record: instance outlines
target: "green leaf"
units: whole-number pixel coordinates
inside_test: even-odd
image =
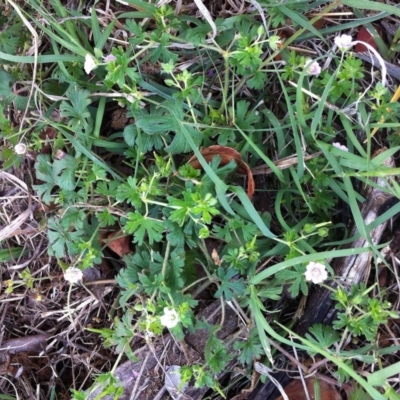
[[[135,9],[142,10],[149,13],[149,17],[155,13],[157,9],[158,8],[154,5],[145,1],[141,0],[126,0],[126,3],[131,4]]]
[[[154,134],[165,134],[172,130],[176,129],[177,125],[174,118],[170,115],[162,108],[152,108],[150,113],[143,109],[139,110],[132,110],[132,113],[135,119],[135,123],[137,127],[141,128],[144,132],[151,135]]]
[[[236,270],[232,268],[225,271],[223,267],[218,267],[217,275],[221,282],[218,290],[214,296],[218,298],[224,295],[227,301],[231,301],[235,294],[238,295],[243,295],[246,287],[242,279],[243,278],[230,280],[236,275],[238,275]]]
[[[242,241],[247,242],[251,240],[255,236],[259,234],[259,231],[256,225],[250,222],[246,222],[241,218],[237,217],[231,219],[223,226],[214,225],[213,228],[216,237],[225,241],[228,243],[232,241],[232,233]]]
[[[263,349],[260,341],[258,335],[257,329],[253,328],[250,332],[249,336],[246,340],[242,341],[238,341],[234,343],[233,347],[235,350],[239,350],[239,354],[238,361],[243,364],[251,365],[255,359],[259,359],[263,354]]]
[[[11,74],[8,73],[2,69],[0,69],[0,101],[4,104],[10,104],[14,102],[17,108],[21,110],[26,108],[28,98],[21,96],[15,94],[11,87],[15,81]]]
[[[145,251],[132,255],[128,255],[124,257],[124,262],[127,268],[121,269],[116,279],[118,283],[122,289],[130,290],[136,288],[136,285],[139,280],[139,273],[148,270],[150,262],[149,254]]]
[[[138,44],[143,42],[146,36],[141,25],[137,24],[134,19],[128,19],[130,20],[126,20],[126,22],[124,26],[125,29],[134,34],[134,38],[130,38],[129,40],[131,44],[135,44],[135,42]]]
[[[152,109],[150,114],[144,110],[136,111],[132,111],[135,118],[136,126],[140,128],[149,135],[165,135],[171,132],[175,133],[171,144],[165,149],[172,154],[178,154],[188,152],[191,148],[184,136],[181,130],[180,125],[177,121],[175,116],[170,114],[165,108],[160,108],[156,109]],[[191,136],[196,145],[200,145],[202,138],[202,134],[188,125],[186,128]],[[179,113],[179,117],[183,122],[185,119],[182,109],[175,103],[173,103],[174,110],[175,110]],[[169,107],[170,103],[165,101],[163,104]]]
[[[301,265],[297,265],[290,269],[286,269],[277,273],[276,277],[282,281],[288,282],[292,283],[289,289],[291,296],[295,297],[299,294],[300,288],[304,295],[308,295],[308,288],[305,282],[304,275],[305,268]],[[297,251],[294,248],[293,255],[291,251],[287,256],[286,259],[290,259],[299,255]]]
[[[120,181],[124,181],[124,179],[105,163],[102,159],[95,155],[89,150],[88,146],[91,142],[88,140],[85,141],[89,143],[82,143],[86,137],[81,137],[81,141],[78,140],[65,129],[63,125],[59,124],[54,124],[58,131],[60,131],[65,138],[72,144],[77,151],[83,154],[90,160],[95,164],[96,164],[108,172],[111,176]],[[91,138],[86,138],[89,139]]]
[[[53,173],[53,169],[50,163],[50,156],[40,154],[37,158],[35,165],[36,175],[37,179],[43,181],[43,184],[36,185],[32,185],[33,189],[37,191],[39,196],[45,204],[50,204],[51,200],[51,192],[53,188],[56,184],[55,177]]]
[[[351,376],[345,368],[339,366],[338,370],[333,374],[338,380],[341,384],[342,383],[348,382]],[[344,366],[350,369],[353,369],[352,360],[348,359],[350,360],[344,360],[343,362]]]
[[[137,129],[135,125],[131,124],[125,127],[123,131],[123,135],[124,139],[128,146],[133,147],[135,146],[137,135]]]
[[[98,218],[100,227],[103,227],[112,226],[118,221],[118,217],[117,217],[113,215],[106,209],[105,209],[99,213],[96,214],[97,218]]]
[[[127,182],[119,185],[116,192],[116,199],[121,202],[126,201],[131,204],[136,208],[140,208],[143,203],[140,196],[140,193],[137,188],[136,178],[129,176]],[[115,196],[115,191],[114,194]]]
[[[232,53],[231,59],[233,64],[237,66],[237,70],[239,74],[246,74],[246,68],[250,72],[255,72],[262,62],[261,58],[262,50],[259,45],[244,44],[243,42],[242,48],[238,48],[235,52]]]
[[[368,395],[358,384],[355,384],[351,386],[354,386],[353,389],[350,394],[349,400],[373,400],[373,398]]]
[[[171,154],[177,154],[186,153],[191,150],[189,143],[185,140],[185,136],[182,134],[180,129],[178,129],[174,132],[176,133],[173,140],[169,146],[165,149]],[[187,133],[192,139],[196,145],[196,146],[200,146],[203,138],[202,134],[198,131],[192,127],[188,126],[186,128]]]
[[[212,328],[212,331],[206,343],[205,350],[205,359],[207,363],[210,367],[213,372],[217,374],[224,370],[228,362],[232,359],[232,355],[229,354],[226,346],[221,340],[216,337],[216,332],[219,328],[218,326]]]
[[[113,181],[108,182],[102,181],[97,182],[96,188],[95,189],[95,193],[106,196],[115,196],[117,192],[117,190],[121,185],[121,183],[113,180]],[[128,180],[129,182],[129,177]]]
[[[9,247],[4,249],[0,249],[0,262],[2,263],[12,261],[16,259],[22,255],[22,254],[25,255],[27,251],[25,250],[21,247]]]
[[[312,33],[324,42],[325,40],[324,38],[318,30],[303,16],[298,12],[298,10],[295,11],[283,5],[281,5],[280,7],[279,5],[279,10],[283,13],[295,23],[299,25],[306,30],[310,31]]]
[[[314,343],[320,347],[327,349],[340,340],[340,337],[337,331],[334,330],[331,326],[327,326],[322,324],[315,324],[309,329],[313,337],[307,332],[306,337],[310,342]]]
[[[211,223],[212,216],[219,214],[219,210],[214,207],[217,203],[217,200],[208,192],[203,198],[199,193],[195,193],[192,195],[193,199],[196,203],[192,210],[195,215],[199,215],[204,222],[204,223],[209,224]]]
[[[257,284],[280,271],[295,265],[308,262],[315,261],[332,258],[337,258],[352,255],[361,254],[370,251],[368,248],[352,248],[350,249],[338,250],[309,254],[284,261],[277,264],[259,273],[251,279],[251,284]]]
[[[39,154],[35,165],[36,177],[45,183],[36,185],[32,185],[33,189],[37,191],[39,196],[41,197],[45,204],[49,204],[51,201],[51,192],[55,186],[59,186],[62,190],[69,191],[74,190],[76,185],[75,180],[75,172],[78,166],[76,160],[67,154],[62,160],[55,160],[51,165],[49,155],[43,155]]]
[[[64,229],[60,224],[60,222],[53,218],[48,219],[48,232],[49,246],[48,251],[49,255],[54,256],[57,258],[61,258],[67,255],[75,255],[77,252],[74,246],[80,239],[83,234],[83,230],[78,230],[70,232]]]
[[[169,214],[169,220],[177,223],[181,227],[183,226],[187,219],[190,215],[191,210],[196,204],[193,198],[192,194],[189,190],[183,191],[183,200],[172,197],[168,197],[168,201],[170,206],[175,209]]]
[[[106,66],[108,73],[104,81],[104,82],[109,89],[116,83],[120,88],[124,88],[126,81],[126,77],[129,77],[131,81],[127,84],[131,85],[139,81],[139,75],[136,71],[136,68],[129,67],[130,60],[122,47],[119,46],[118,48],[113,47],[112,53],[116,58],[116,60],[108,62]]]
[[[70,102],[63,100],[60,105],[60,113],[62,117],[66,117],[68,120],[68,124],[74,129],[81,128],[85,128],[89,126],[89,120],[91,116],[87,106],[91,103],[89,96],[90,95],[89,91],[80,89],[74,85],[73,87],[69,88],[66,94]]]
[[[135,334],[135,330],[132,325],[133,316],[132,312],[128,310],[123,316],[121,320],[115,317],[114,324],[114,328],[113,337],[114,345],[116,345],[116,349],[115,349],[117,353],[125,353],[130,361],[136,361],[138,360],[133,353],[130,344]]]
[[[138,287],[135,283],[138,279],[136,270],[134,272],[135,276],[132,280],[131,276],[132,270],[128,267],[121,270],[117,276],[116,281],[121,288],[121,296],[119,300],[120,307],[125,307],[130,298],[135,295],[138,291]]]
[[[197,46],[202,43],[205,43],[208,34],[210,30],[210,26],[205,22],[204,23],[197,19],[195,22],[197,25],[197,27],[192,27],[188,28],[184,34],[185,40],[190,43],[191,43],[196,46]]]
[[[254,74],[251,78],[247,80],[247,85],[250,89],[254,89],[258,90],[263,89],[268,81],[268,77],[266,73],[261,71],[258,71],[254,73]]]
[[[233,233],[233,229],[231,228],[232,224],[233,223],[231,222],[236,220],[232,220],[227,223],[223,226],[214,225],[213,228],[216,238],[223,240],[227,243],[230,243],[232,240],[231,230]]]
[[[237,126],[243,130],[250,131],[254,129],[253,125],[257,123],[260,119],[260,115],[257,115],[255,111],[248,111],[250,104],[248,101],[241,100],[236,103],[236,109],[235,122]]]
[[[140,247],[143,243],[146,236],[150,245],[161,240],[164,229],[162,221],[157,220],[141,215],[137,210],[133,213],[128,213],[128,221],[125,227],[126,232],[130,234],[134,234],[134,243],[138,243]]]
[[[72,226],[73,226],[77,229],[83,229],[84,223],[85,218],[86,220],[86,213],[84,209],[79,209],[75,207],[71,207],[67,209],[67,210],[63,215],[60,221],[61,226],[65,229],[67,230]]]
[[[17,54],[16,50],[20,41],[23,41],[24,37],[22,30],[23,28],[22,23],[13,20],[13,24],[7,26],[7,28],[3,30],[0,34],[0,51],[10,54]]]
[[[105,28],[103,32],[95,41],[95,48],[102,50],[105,45],[109,39],[110,36],[115,24],[117,21],[115,21],[117,20],[111,21],[109,25]],[[92,10],[92,20],[91,18],[92,24],[95,19],[97,21],[96,25],[99,27],[98,19],[97,16],[96,11],[93,7]]]
[[[53,165],[53,173],[56,178],[57,183],[59,187],[63,190],[68,191],[74,190],[76,185],[75,180],[75,172],[78,166],[77,160],[73,157],[69,155],[65,155],[62,159],[58,160],[54,160]]]
[[[147,276],[143,274],[138,274],[139,279],[141,284],[141,289],[150,296],[151,296],[162,287],[162,285],[164,278],[160,273],[156,275],[151,279]]]
[[[170,288],[173,293],[178,291],[183,288],[184,284],[183,274],[183,270],[185,263],[185,253],[183,249],[175,250],[171,253],[169,263],[168,261],[165,278],[166,285]]]
[[[280,282],[278,286],[274,286],[271,282],[267,287],[257,291],[260,298],[267,299],[271,299],[276,301],[280,299],[281,299],[282,295],[283,286]]]
[[[226,347],[224,347],[220,346],[213,350],[212,354],[209,358],[208,360],[208,364],[213,372],[217,374],[223,371],[226,367],[228,362],[232,359],[232,355],[228,353],[228,351]]]
[[[82,390],[78,391],[70,388],[72,396],[72,400],[87,400],[87,395],[86,391]],[[16,399],[12,397],[11,400],[15,400]],[[0,399],[3,399],[1,396]]]
[[[168,220],[165,220],[163,224],[164,224],[164,227],[167,232],[166,236],[168,241],[171,245],[175,247],[179,247],[183,248],[185,244],[185,236],[183,231],[180,226],[176,223],[172,221]]]
[[[165,63],[171,61],[169,60],[175,61],[178,59],[178,55],[173,53],[169,51],[167,47],[170,43],[169,39],[171,35],[163,33],[160,37],[157,32],[152,32],[151,36],[151,40],[158,43],[158,46],[151,50],[150,55],[151,53],[150,61],[153,63],[160,61]]]

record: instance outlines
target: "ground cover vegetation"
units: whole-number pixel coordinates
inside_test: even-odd
[[[396,217],[400,211],[397,160],[400,148],[399,95],[400,8],[394,2],[358,0],[316,1],[253,0],[249,1],[178,1],[128,0],[120,1],[8,0],[1,4],[0,31],[1,250],[0,324],[2,341],[0,399],[162,398],[162,386],[171,392],[163,398],[178,398],[165,380],[174,350],[184,358],[170,370],[175,372],[175,393],[197,390],[191,398],[234,399],[256,398],[256,387],[272,384],[285,399],[285,391],[275,373],[279,371],[304,378],[294,395],[299,397],[306,379],[312,378],[309,392],[314,398],[399,399],[399,320],[398,231]],[[120,365],[140,365],[150,357],[157,361],[155,370],[132,372],[133,387],[117,378]],[[317,318],[310,299],[322,293],[329,293],[319,305],[332,319]],[[204,348],[194,356],[187,337],[204,332]],[[219,307],[213,323],[203,315],[213,303]],[[168,337],[172,344],[160,353],[156,346]],[[227,324],[234,322],[230,336],[221,337]]]

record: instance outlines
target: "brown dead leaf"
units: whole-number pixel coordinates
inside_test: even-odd
[[[376,50],[378,49],[374,37],[368,30],[365,26],[362,26],[358,32],[356,40],[364,42],[368,44]],[[357,43],[355,47],[355,51],[359,53],[365,52],[369,51],[367,47],[361,43]]]
[[[47,334],[36,334],[38,335],[33,335],[17,338],[10,339],[2,343],[2,348],[6,350],[11,354],[14,354],[24,352],[32,352],[39,353],[45,350],[47,344],[47,340],[51,336]]]
[[[215,265],[220,266],[221,266],[222,262],[219,257],[219,255],[216,249],[214,248],[212,252],[211,256],[215,264]]]
[[[127,254],[131,251],[129,246],[132,239],[128,236],[123,236],[121,237],[117,236],[121,233],[112,232],[107,235],[107,237],[106,242],[109,249],[111,250],[121,257],[122,257]],[[112,238],[116,235],[115,239]]]
[[[387,286],[388,276],[388,268],[385,267],[385,266],[380,270],[379,275],[379,286],[381,287],[385,287]]]
[[[301,380],[292,380],[284,389],[284,390],[289,400],[307,400],[307,396],[305,392],[305,389]],[[321,399],[326,400],[340,400],[341,398],[339,393],[333,385],[322,380],[317,380],[317,384],[319,384],[320,388]],[[310,398],[315,398],[314,387],[314,383],[315,379],[309,378],[305,379],[306,385],[307,390]],[[279,396],[276,400],[283,400],[283,396]]]
[[[233,159],[237,165],[239,173],[247,175],[248,181],[247,190],[247,194],[250,199],[252,199],[255,189],[255,185],[253,176],[250,167],[242,159],[240,153],[236,150],[226,146],[215,145],[202,149],[200,152],[207,162],[211,162],[214,156],[220,156],[221,160],[220,165],[223,166],[228,164]],[[196,156],[192,156],[188,162],[193,168],[197,169],[201,169],[202,167],[199,161]]]

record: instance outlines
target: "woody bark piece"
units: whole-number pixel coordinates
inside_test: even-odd
[[[134,387],[140,388],[147,377],[159,368],[159,375],[163,374],[159,361],[163,354],[168,343],[172,344],[175,343],[171,335],[169,334],[155,340],[153,344],[156,354],[152,354],[148,348],[139,354],[135,353],[136,356],[143,359],[137,362],[128,361],[120,365],[115,371],[115,375],[124,387],[124,392],[118,400],[130,400]],[[186,336],[185,341],[188,345],[189,357],[195,361],[203,356],[208,336],[207,330],[200,330]],[[221,340],[228,338],[237,328],[237,318],[235,313],[230,307],[226,307],[224,323],[217,335]],[[218,324],[221,318],[221,302],[218,300],[212,303],[199,314],[197,318],[204,319],[211,324]],[[186,359],[181,352],[167,351],[166,358],[168,365],[186,365]],[[192,400],[201,400],[208,388],[198,389],[192,388],[185,392],[186,397]],[[88,400],[94,400],[101,392],[103,388],[99,388],[94,392],[89,394]],[[138,400],[142,399],[155,398],[156,389],[149,398],[149,393],[138,396]],[[112,400],[114,396],[104,396],[102,400]],[[160,385],[157,390],[162,389],[163,380],[159,379]],[[162,359],[160,364],[164,366],[166,360]],[[151,381],[155,381],[153,375]],[[137,378],[141,381],[136,383]],[[136,392],[139,394],[140,390]]]
[[[1,346],[3,350],[7,350],[8,353],[13,354],[25,352],[32,352],[39,353],[45,350],[47,345],[47,341],[50,337],[50,335],[44,334],[37,334],[39,335],[34,335],[11,339],[3,342]]]

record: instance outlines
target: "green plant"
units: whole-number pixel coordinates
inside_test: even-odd
[[[373,290],[373,287],[367,288],[365,284],[361,283],[360,285],[353,285],[348,293],[340,287],[332,296],[336,303],[336,307],[339,311],[337,318],[333,325],[335,329],[340,329],[344,328],[354,336],[364,335],[368,341],[373,342],[376,338],[378,329],[381,324],[386,324],[389,318],[398,318],[398,313],[390,309],[391,304],[378,298],[372,298],[368,296],[368,293]]]
[[[363,199],[354,184],[377,186],[370,178],[395,175],[398,169],[383,168],[381,163],[400,149],[394,146],[373,159],[370,126],[385,123],[390,132],[389,143],[397,144],[398,107],[382,81],[366,84],[367,75],[361,61],[349,51],[330,52],[311,59],[288,47],[310,33],[327,46],[327,33],[338,32],[338,27],[322,34],[306,16],[315,4],[260,1],[252,12],[214,20],[217,36],[210,37],[209,18],[204,21],[168,6],[133,0],[127,1],[135,9],[117,16],[117,20],[100,26],[95,7],[87,17],[80,7],[70,11],[57,0],[50,1],[50,13],[41,1],[31,0],[26,6],[28,19],[47,40],[46,53],[38,57],[10,55],[27,42],[26,32],[21,33],[18,41],[5,41],[16,31],[11,26],[0,34],[0,57],[10,64],[0,70],[0,125],[4,168],[18,168],[27,155],[16,152],[16,145],[24,144],[29,156],[35,159],[32,191],[51,211],[42,217],[49,243],[48,254],[58,264],[83,270],[101,262],[107,251],[101,234],[117,231],[131,237],[132,251],[123,257],[115,280],[120,290],[118,314],[105,327],[88,329],[102,337],[104,349],[114,349],[119,356],[111,371],[99,374],[89,391],[101,387],[101,396],[113,393],[116,399],[122,391],[113,374],[123,356],[135,361],[134,338],[139,338],[149,345],[167,329],[183,347],[185,333],[206,329],[208,334],[203,363],[182,367],[182,382],[193,380],[196,387],[210,387],[223,397],[228,395],[216,377],[227,368],[234,356],[250,370],[252,362],[265,356],[272,365],[276,353],[267,338],[328,358],[340,381],[356,377],[352,362],[341,348],[347,334],[375,342],[379,326],[397,315],[379,293],[379,299],[366,296],[374,286],[353,286],[348,293],[340,287],[333,295],[339,313],[333,327],[343,330],[338,352],[334,347],[340,339],[331,328],[317,325],[298,344],[286,338],[293,321],[274,312],[285,288],[293,303],[310,291],[305,276],[307,265],[317,262],[334,275],[327,260],[377,250],[376,245],[361,249],[337,248],[347,239],[345,224],[333,221],[342,204],[349,208],[360,235],[368,237],[372,227],[363,221],[358,205]],[[234,337],[232,355],[217,334],[221,326],[211,326],[197,318],[198,294],[206,289],[210,299],[234,306],[245,320],[247,335]],[[261,163],[272,172],[256,195],[263,191],[271,200],[264,208],[249,199],[237,174],[242,162],[255,172]],[[34,101],[25,93],[33,88],[25,83],[16,93],[12,88],[15,83],[27,81],[31,71],[21,63],[32,63],[39,68]],[[115,106],[125,111],[127,122],[123,128],[108,128],[108,111]],[[18,110],[28,110],[18,130],[4,114],[11,103]],[[284,42],[274,29],[291,18],[296,33]],[[109,40],[117,23],[127,39],[112,47]],[[33,289],[32,272],[26,268],[20,275],[23,285]],[[204,149],[219,144],[221,153],[210,159],[204,157]],[[380,393],[361,376],[357,382],[369,393]],[[242,159],[226,161],[226,148],[235,149]],[[285,169],[272,161],[288,157],[296,160]],[[400,191],[394,182],[382,189],[398,197]],[[20,282],[9,280],[7,294],[18,289]],[[366,131],[367,146],[357,137],[359,131]],[[84,391],[73,389],[74,399],[84,398]],[[262,7],[268,7],[270,20],[265,20]],[[200,166],[187,161],[193,153]],[[323,9],[328,13],[337,3],[332,2]],[[331,59],[330,65],[321,72],[320,65]],[[394,15],[398,15],[397,8],[386,6]],[[360,3],[345,1],[355,8]],[[38,101],[40,113],[33,111]],[[366,349],[359,357],[369,357]],[[48,129],[54,134],[44,137]],[[279,54],[284,64],[275,58]]]

